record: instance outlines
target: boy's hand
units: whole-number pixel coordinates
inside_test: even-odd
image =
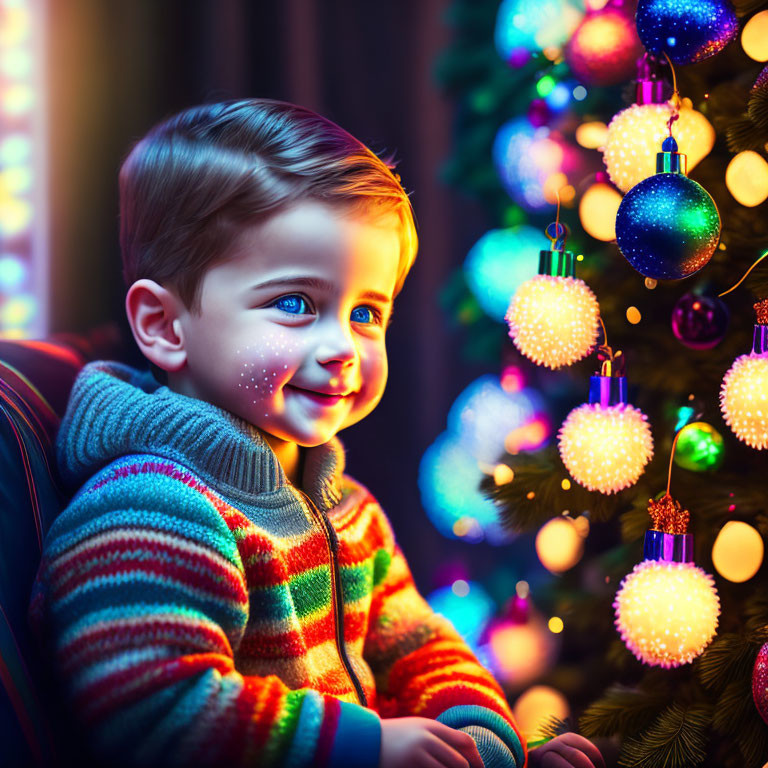
[[[605,768],[605,762],[599,750],[587,739],[576,733],[565,733],[534,749],[529,752],[528,764],[530,768]]]
[[[379,768],[470,768],[485,768],[473,738],[468,734],[445,725],[435,720],[419,717],[405,717],[401,718],[382,719],[382,732]]]

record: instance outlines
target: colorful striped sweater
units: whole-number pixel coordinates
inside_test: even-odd
[[[301,490],[289,482],[272,450],[257,429],[227,411],[161,387],[151,375],[115,362],[97,361],[86,366],[77,378],[57,440],[58,471],[75,496],[49,530],[30,605],[30,623],[56,673],[61,697],[94,757],[110,765],[378,767],[382,718],[413,715],[445,718],[459,728],[464,713],[500,738],[515,757],[506,764],[522,766],[526,757],[503,692],[445,618],[433,612],[419,593],[387,517],[369,491],[344,473],[344,450],[338,439],[306,450]]]

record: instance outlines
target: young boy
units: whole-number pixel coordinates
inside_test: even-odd
[[[60,475],[76,495],[49,531],[30,607],[30,619],[55,670],[82,752],[109,766],[355,766],[359,768],[482,768],[477,744],[500,765],[523,766],[527,754],[502,691],[446,620],[433,612],[419,594],[386,516],[368,490],[344,473],[344,451],[336,434],[371,413],[383,394],[387,376],[385,338],[393,303],[416,256],[416,236],[409,199],[387,165],[340,127],[309,111],[280,101],[248,100],[191,108],[157,126],[135,146],[120,170],[121,244],[127,286],[126,311],[136,341],[156,376],[110,361],[86,365],[75,384],[56,444]],[[600,755],[588,741],[569,733],[531,753],[531,765],[550,753],[549,765],[602,766]]]

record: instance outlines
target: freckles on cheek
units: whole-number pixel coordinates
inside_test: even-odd
[[[300,353],[297,345],[288,335],[272,332],[263,336],[259,341],[236,349],[236,358],[239,369],[237,377],[237,389],[240,394],[245,393],[253,405],[271,398],[293,374],[293,369]]]

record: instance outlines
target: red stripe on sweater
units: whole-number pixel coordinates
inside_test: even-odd
[[[331,697],[324,697],[325,707],[325,715],[322,722],[318,739],[315,765],[319,768],[324,768],[329,762],[341,712],[341,703],[338,699]]]
[[[178,658],[153,660],[133,665],[117,671],[100,679],[79,692],[74,698],[74,707],[82,711],[84,721],[89,725],[121,708],[143,699],[156,691],[214,668],[224,675],[234,671],[233,659],[217,654],[209,653],[184,656]]]
[[[179,649],[184,653],[207,652],[233,656],[232,648],[227,637],[210,626],[197,622],[163,619],[154,619],[148,614],[142,618],[142,623],[119,620],[103,622],[77,636],[72,642],[61,649],[60,656],[65,674],[74,673],[79,666],[87,666],[102,660],[107,656],[131,649],[154,646],[160,647],[169,646]]]
[[[249,602],[244,583],[239,579],[233,579],[231,574],[224,572],[220,580],[210,573],[202,572],[182,564],[167,561],[160,558],[151,558],[140,560],[130,557],[101,564],[84,565],[80,568],[73,569],[75,574],[66,585],[55,583],[52,589],[53,599],[63,598],[82,585],[96,587],[93,583],[96,579],[105,579],[109,577],[120,577],[124,580],[129,579],[136,574],[146,574],[158,580],[166,579],[170,580],[157,585],[163,588],[182,588],[182,585],[193,587],[210,598],[225,603],[234,603],[244,610]],[[87,553],[83,553],[83,561],[89,560]]]

